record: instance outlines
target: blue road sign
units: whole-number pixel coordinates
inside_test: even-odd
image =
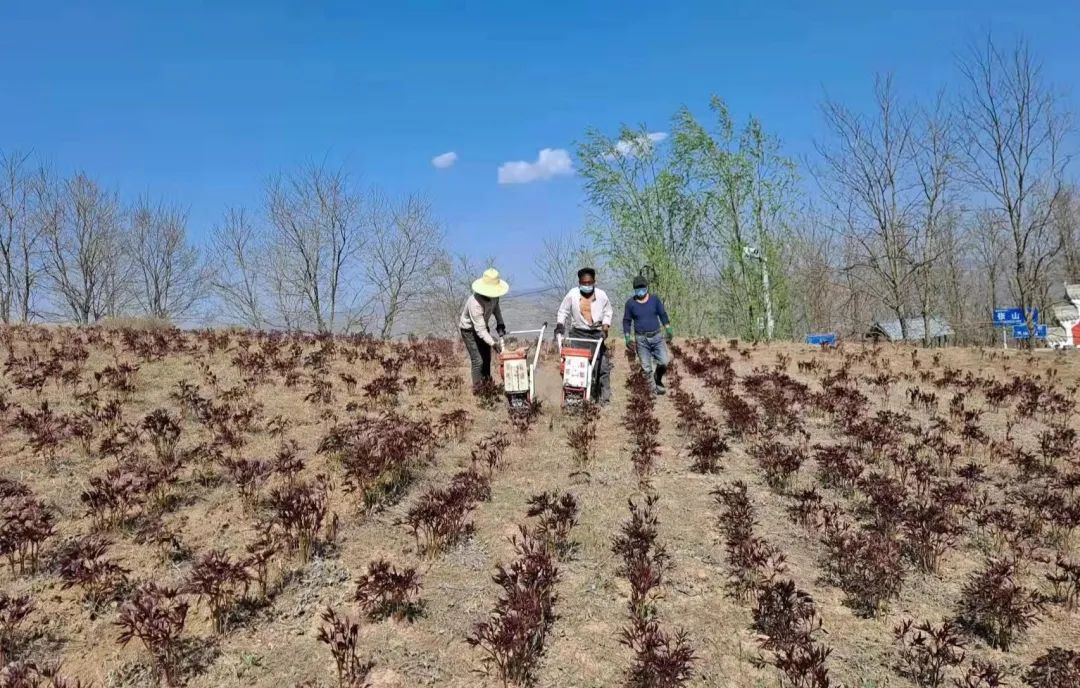
[[[1005,308],[1003,309],[995,309],[993,313],[993,325],[999,327],[1021,325],[1026,324],[1023,308]],[[1033,308],[1033,321],[1038,323],[1038,310]]]
[[[1016,339],[1028,339],[1029,333],[1026,325],[1013,325],[1013,337]],[[1036,325],[1036,339],[1047,339],[1047,325]]]
[[[811,334],[806,336],[805,340],[806,344],[818,346],[834,346],[837,342],[838,336],[834,333],[824,333],[820,334]]]

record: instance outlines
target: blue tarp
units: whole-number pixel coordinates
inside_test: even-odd
[[[808,334],[805,340],[806,344],[818,346],[832,346],[836,344],[839,336],[835,333]]]

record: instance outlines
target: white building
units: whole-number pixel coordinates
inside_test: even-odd
[[[1051,345],[1057,347],[1075,347],[1080,346],[1080,284],[1065,284],[1066,301],[1053,306],[1053,312],[1061,327],[1051,328],[1048,332],[1048,339]]]

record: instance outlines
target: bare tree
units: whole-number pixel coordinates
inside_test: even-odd
[[[823,229],[817,216],[812,210],[805,210],[793,226],[788,251],[791,259],[785,266],[793,295],[792,304],[793,331],[809,333],[831,331],[843,317],[839,302],[843,298],[842,285],[836,283],[838,275],[835,264],[836,246],[836,237]]]
[[[956,153],[954,119],[946,108],[943,96],[939,95],[932,110],[922,113],[914,140],[913,167],[917,182],[918,203],[915,212],[916,229],[912,234],[914,268],[913,281],[923,324],[923,342],[926,347],[932,343],[931,318],[940,310],[938,302],[940,281],[936,278],[942,257],[949,246],[947,242],[946,224],[957,222],[957,210],[952,197],[956,171]]]
[[[990,311],[989,306],[981,303],[984,293],[980,281],[983,275],[974,258],[971,234],[968,230],[970,226],[970,214],[960,211],[952,211],[946,217],[946,221],[941,224],[936,242],[941,247],[933,282],[933,290],[938,307],[942,309],[955,334],[955,341],[959,343],[986,343],[982,335],[989,331],[986,315]]]
[[[187,315],[207,293],[208,273],[199,249],[188,243],[186,230],[187,212],[180,207],[151,202],[149,198],[143,197],[137,201],[130,214],[130,229],[127,235],[128,250],[134,273],[134,298],[144,312],[156,318],[168,320]]]
[[[862,289],[872,292],[899,320],[903,337],[907,337],[906,317],[915,276],[923,263],[915,253],[917,225],[912,215],[917,202],[916,185],[912,178],[912,164],[915,146],[912,114],[899,104],[890,77],[878,77],[875,82],[875,114],[871,118],[858,114],[833,101],[826,101],[823,108],[826,125],[833,139],[832,145],[816,144],[823,167],[818,178],[845,234],[854,248],[853,259],[844,268]]]
[[[1008,249],[1008,242],[1004,219],[986,210],[977,211],[971,232],[974,238],[974,246],[976,257],[985,278],[984,285],[987,302],[992,310],[1003,306],[1001,285],[1007,265],[1006,260]]]
[[[471,293],[471,282],[482,273],[485,267],[494,263],[493,259],[475,260],[467,256],[444,253],[435,262],[429,276],[425,281],[418,305],[418,311],[423,314],[432,327],[432,334],[451,335],[457,332],[460,313],[465,300]]]
[[[14,321],[29,322],[35,312],[35,300],[41,267],[41,234],[44,223],[42,213],[50,213],[50,200],[47,193],[51,174],[45,166],[29,171],[30,153],[22,152],[0,153],[0,249],[0,320],[6,323]]]
[[[377,192],[373,194],[369,209],[370,236],[365,253],[365,269],[368,285],[372,292],[377,315],[381,320],[380,337],[389,338],[402,312],[413,307],[421,299],[422,291],[417,286],[430,278],[443,255],[443,234],[431,211],[430,203],[415,194],[396,202]]]
[[[265,271],[270,315],[267,322],[271,327],[292,330],[304,330],[310,328],[311,314],[304,295],[296,291],[292,271],[296,264],[277,246],[271,245],[264,255],[262,265]]]
[[[0,150],[0,320],[8,324],[15,318],[22,292],[19,288],[19,275],[22,271],[22,245],[27,234],[31,232],[30,223],[32,212],[31,204],[33,196],[30,188],[31,182],[25,166],[30,157],[30,153],[20,152],[5,153]]]
[[[867,324],[881,308],[882,302],[877,289],[868,289],[866,285],[875,283],[871,269],[861,262],[863,247],[851,235],[841,235],[839,247],[837,274],[842,286],[841,319],[844,323],[843,329],[850,335],[860,336],[864,333]]]
[[[565,233],[545,238],[539,253],[535,256],[533,272],[535,278],[544,286],[556,290],[568,290],[578,283],[576,273],[581,267],[590,266],[599,269],[599,254],[588,244],[587,237],[576,233]]]
[[[1056,231],[1062,244],[1062,254],[1061,277],[1068,282],[1075,282],[1080,280],[1080,191],[1074,186],[1070,186],[1060,197],[1054,211],[1053,220]]]
[[[226,210],[220,223],[213,228],[211,235],[211,250],[214,257],[214,266],[210,282],[227,318],[233,319],[248,327],[256,329],[264,327],[267,323],[262,293],[268,281],[263,273],[265,268],[263,239],[257,231],[247,211],[240,206]]]
[[[269,265],[274,271],[271,277],[278,304],[286,320],[293,320],[297,314],[303,318],[295,324],[312,326],[320,332],[335,331],[342,310],[355,310],[361,294],[347,279],[357,264],[364,241],[360,197],[353,189],[348,176],[343,171],[312,165],[296,173],[271,180],[267,189],[267,209],[271,227]],[[300,314],[285,313],[302,307]]]
[[[988,208],[1004,222],[1009,244],[1011,281],[1019,307],[1025,310],[1029,332],[1034,328],[1032,309],[1037,305],[1046,272],[1062,247],[1061,237],[1052,224],[1053,213],[1064,191],[1065,170],[1068,160],[1063,146],[1071,127],[1054,90],[1043,82],[1040,64],[1032,56],[1026,43],[1021,40],[1007,50],[1000,49],[989,35],[982,44],[973,46],[959,66],[967,85],[960,103],[961,117],[966,126],[962,163],[965,176],[974,190],[989,200]]]
[[[78,173],[71,178],[60,183],[59,188],[44,193],[56,205],[42,214],[46,224],[42,227],[46,246],[44,269],[58,304],[66,315],[79,324],[89,324],[109,315],[118,315],[123,306],[129,273],[122,248],[122,209],[115,193],[107,191],[84,173]]]
[[[40,165],[35,173],[30,184],[33,195],[33,214],[27,230],[20,235],[19,252],[21,259],[21,271],[19,276],[20,310],[19,317],[22,322],[28,322],[38,315],[36,305],[40,282],[45,270],[44,259],[47,229],[58,225],[63,209],[57,198],[59,187],[54,181],[55,173],[45,165]]]

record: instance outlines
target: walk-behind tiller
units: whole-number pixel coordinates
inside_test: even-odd
[[[500,374],[509,407],[512,412],[528,410],[535,401],[535,372],[547,323],[544,323],[540,329],[509,332],[502,337],[499,358]],[[505,337],[536,334],[537,338],[533,348],[531,360],[529,346],[512,350],[506,350]]]
[[[560,355],[560,370],[562,377],[562,402],[564,407],[578,406],[592,400],[592,392],[594,373],[603,340],[565,337],[559,335],[556,340]]]

